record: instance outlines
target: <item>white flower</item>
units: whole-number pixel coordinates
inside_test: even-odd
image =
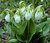
[[[40,1],[43,2],[43,0]]]
[[[5,16],[5,20],[8,22],[10,22],[10,14],[8,14]]]
[[[32,14],[28,12],[26,12],[25,17],[26,20],[30,20],[32,16]]]
[[[18,15],[14,15],[15,22],[18,23],[21,21],[20,16]]]
[[[43,12],[36,12],[35,15],[35,19],[38,20],[42,19],[43,15]]]

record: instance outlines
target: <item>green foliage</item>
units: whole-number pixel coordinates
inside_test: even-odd
[[[5,41],[6,43],[20,43],[23,42],[23,43],[29,43],[34,35],[34,34],[39,33],[39,31],[41,36],[40,37],[44,37],[45,40],[42,41],[49,43],[50,41],[47,40],[47,39],[50,39],[49,36],[50,33],[49,32],[50,32],[50,15],[49,15],[49,11],[47,9],[48,9],[48,7],[50,7],[50,0],[43,0],[42,3],[41,0],[24,0],[22,1],[22,0],[0,0],[0,43],[1,43],[1,40],[2,40],[2,36],[4,36],[3,40],[7,40]],[[5,24],[2,26],[1,24]],[[46,15],[46,12],[48,15]],[[14,15],[16,15],[15,18]],[[38,12],[36,13],[36,12]],[[8,14],[10,14],[8,15]],[[4,22],[2,23],[2,22]],[[6,34],[6,33],[8,33]],[[46,37],[48,37],[46,38]],[[32,43],[34,43],[32,42]],[[21,10],[22,9],[22,10]],[[40,12],[40,13],[39,12]],[[40,15],[41,14],[41,15]],[[49,15],[49,16],[48,16]],[[10,20],[10,21],[9,20]],[[9,21],[9,22],[8,21]],[[17,22],[17,23],[16,22]],[[6,38],[5,38],[6,37]],[[4,41],[3,41],[4,42]]]

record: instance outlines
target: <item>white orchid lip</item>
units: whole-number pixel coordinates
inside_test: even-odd
[[[21,19],[19,15],[14,15],[15,22],[18,23],[22,20]]]
[[[35,15],[35,19],[38,20],[39,20],[43,17],[43,13],[41,12],[36,12]]]
[[[8,22],[10,22],[10,14],[8,14],[5,16],[5,20]]]
[[[25,17],[26,20],[30,20],[32,16],[33,15],[29,12],[26,12]]]
[[[43,2],[43,0],[40,1]]]

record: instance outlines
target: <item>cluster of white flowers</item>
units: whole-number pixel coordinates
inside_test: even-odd
[[[33,10],[34,9],[31,9],[32,4],[30,4],[30,5],[22,7],[23,8],[18,8],[16,12],[15,11],[14,19],[16,23],[17,23],[21,22],[22,18],[20,16],[20,12],[24,20],[25,17],[25,20],[30,20],[32,16]],[[5,16],[5,20],[8,22],[10,22],[10,14],[9,14]],[[19,4],[23,3],[23,2],[22,0]]]
[[[20,10],[20,11],[25,19],[28,20],[30,20],[32,16],[33,10],[32,8],[31,10],[31,4],[25,7],[22,7]]]
[[[19,15],[15,14],[14,17],[15,22],[18,23],[22,20],[21,19]],[[9,12],[5,17],[5,20],[8,22],[12,21],[11,20]]]
[[[34,9],[31,9],[32,8],[32,4],[29,5],[25,7],[19,8],[17,9],[16,13],[15,12],[14,19],[16,23],[20,23],[22,19],[20,15],[22,15],[23,19],[25,18],[25,20],[28,20],[29,21],[32,18],[32,15],[34,11]],[[42,11],[39,11],[39,9],[41,9],[42,5],[39,6],[36,9],[37,9],[35,13],[35,20],[41,20],[43,16],[43,10]],[[8,14],[5,16],[5,19],[7,22],[10,22],[10,14]],[[23,1],[21,3],[23,2]],[[38,10],[38,11],[37,10]],[[21,14],[20,13],[21,13]]]

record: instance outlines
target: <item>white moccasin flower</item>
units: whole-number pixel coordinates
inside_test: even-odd
[[[14,15],[15,22],[18,23],[22,20],[21,19],[19,15]]]
[[[43,2],[43,0],[40,1]]]
[[[30,20],[32,16],[33,15],[29,12],[26,12],[25,17],[26,20]]]
[[[8,22],[10,22],[10,14],[8,14],[5,16],[5,20]]]
[[[43,12],[36,12],[35,15],[35,19],[38,20],[42,19],[43,15]]]

